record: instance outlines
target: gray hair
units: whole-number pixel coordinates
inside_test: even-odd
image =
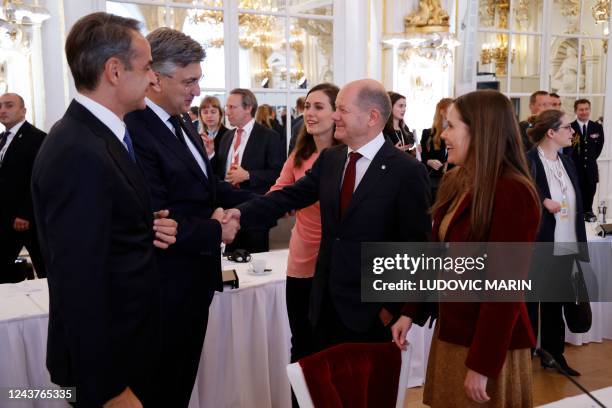
[[[205,57],[205,52],[201,45],[196,41],[182,32],[166,27],[162,27],[151,32],[145,37],[150,42],[152,58],[152,69],[156,72],[168,76],[173,74],[177,67],[185,67],[193,63],[200,63]]]
[[[365,85],[358,92],[356,105],[363,111],[373,108],[377,109],[381,112],[382,123],[386,123],[390,116],[391,115],[392,107],[390,98],[387,92],[383,88],[379,89]]]

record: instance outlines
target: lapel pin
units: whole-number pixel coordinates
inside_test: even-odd
[[[381,165],[381,169],[384,170],[386,169],[386,165],[382,164],[384,165]]]

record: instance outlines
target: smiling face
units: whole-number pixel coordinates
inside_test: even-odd
[[[463,122],[461,117],[454,104],[449,109],[447,114],[448,126],[441,135],[442,139],[445,141],[448,154],[448,162],[457,165],[464,165],[467,157],[470,140],[470,135],[468,126]]]
[[[321,91],[314,91],[309,94],[306,99],[304,113],[304,121],[307,132],[315,136],[327,133],[332,131],[334,124],[332,117],[334,111],[329,98],[325,92]]]
[[[199,81],[202,75],[201,67],[199,62],[194,62],[184,67],[177,67],[171,75],[159,74],[159,83],[161,87],[163,98],[163,108],[171,115],[177,115],[188,112],[195,96],[200,95]]]
[[[399,120],[403,120],[404,117],[406,112],[406,99],[402,98],[396,101],[392,108],[392,112],[393,118]]]
[[[147,90],[155,81],[155,75],[151,69],[151,53],[148,41],[138,32],[132,33],[132,41],[131,45],[132,55],[129,69],[120,61],[121,69],[121,75],[118,76],[117,91],[117,99],[121,105],[124,112],[129,112],[146,108],[144,98]]]
[[[359,89],[355,86],[347,85],[339,91],[335,104],[337,110],[331,115],[336,127],[334,137],[339,140],[350,146],[352,141],[359,140],[367,133],[368,129],[369,112],[361,109],[356,103]]]
[[[578,119],[582,122],[586,122],[589,120],[591,112],[591,108],[590,104],[586,103],[579,103],[576,108],[576,112],[575,112]]]

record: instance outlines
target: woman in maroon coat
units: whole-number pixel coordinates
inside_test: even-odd
[[[445,175],[432,210],[434,217],[433,240],[448,242],[534,242],[538,228],[540,215],[539,201],[522,152],[519,130],[510,101],[497,91],[476,91],[457,98],[448,112],[448,127],[442,134],[448,150],[448,161],[458,166]],[[487,406],[504,407],[523,407],[532,405],[531,388],[531,364],[530,349],[535,343],[525,304],[521,302],[475,302],[471,303],[440,303],[436,304],[410,303],[405,305],[401,317],[392,329],[394,340],[401,348],[405,347],[405,337],[413,322],[423,325],[429,317],[438,318],[429,359],[423,402],[434,407],[451,405],[461,407],[487,402]],[[529,271],[529,257],[508,257],[504,262],[511,262],[518,279],[526,279]],[[488,270],[495,270],[494,265],[488,264]]]

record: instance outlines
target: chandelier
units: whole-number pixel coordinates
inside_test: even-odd
[[[481,47],[480,60],[481,64],[486,65],[493,63],[495,63],[495,71],[496,75],[501,76],[506,75],[508,55],[510,51],[510,55],[511,63],[514,63],[517,52],[515,49],[509,50],[507,38],[505,35],[499,34],[496,43],[484,43]]]
[[[592,10],[592,14],[596,24],[605,23],[609,21],[610,7],[610,0],[598,0],[596,4],[593,5]]]
[[[27,50],[30,44],[30,36],[31,32],[30,28],[34,25],[39,25],[51,16],[49,12],[43,7],[36,4],[25,4],[17,0],[4,0],[0,12],[0,49],[7,50],[17,49],[21,47]]]

